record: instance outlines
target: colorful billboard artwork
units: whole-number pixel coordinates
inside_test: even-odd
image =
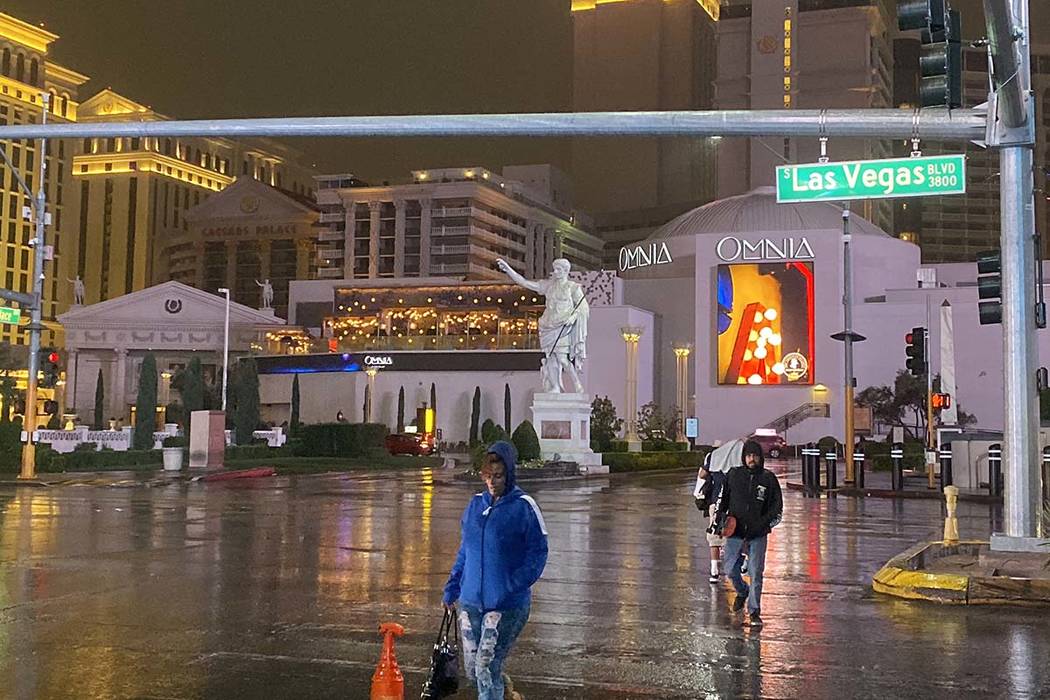
[[[812,262],[791,262],[724,264],[717,267],[716,295],[716,329],[718,340],[718,384],[754,385],[814,384],[814,299]]]

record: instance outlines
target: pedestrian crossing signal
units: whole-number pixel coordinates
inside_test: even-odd
[[[934,393],[932,396],[932,407],[936,410],[943,410],[951,407],[951,399],[950,394],[944,393]]]

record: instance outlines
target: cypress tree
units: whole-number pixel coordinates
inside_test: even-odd
[[[93,426],[93,430],[102,430],[104,423],[104,383],[102,370],[99,369],[97,377],[94,405]]]
[[[403,433],[405,424],[405,395],[404,388],[402,385],[399,390],[398,399],[396,433]]]
[[[469,441],[471,445],[477,444],[479,436],[478,433],[479,429],[480,411],[481,396],[480,387],[476,386],[473,397],[471,417],[469,433]]]
[[[291,412],[289,424],[290,436],[298,435],[300,423],[300,391],[298,373],[293,375],[293,380],[291,394]]]
[[[133,445],[135,450],[148,450],[153,448],[153,434],[156,428],[157,388],[157,371],[155,358],[152,353],[148,353],[144,358],[141,366],[136,404],[136,419],[133,437]]]
[[[256,361],[250,357],[240,361],[237,373],[237,379],[235,391],[237,396],[235,411],[235,428],[236,444],[241,445],[249,444],[260,421],[260,409],[259,382]]]
[[[504,428],[507,434],[510,435],[512,430],[511,427],[511,395],[509,385],[509,383],[505,383],[504,404]]]
[[[432,408],[434,412],[434,424],[436,430],[437,422],[437,417],[436,394],[436,388],[435,383],[432,382],[430,390],[430,408]]]

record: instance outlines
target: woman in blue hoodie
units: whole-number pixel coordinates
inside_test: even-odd
[[[461,543],[456,560],[445,587],[443,600],[445,607],[452,607],[458,601],[464,665],[468,679],[476,683],[479,700],[504,700],[503,664],[513,643],[528,620],[531,600],[530,589],[543,572],[548,555],[547,534],[542,514],[535,501],[515,484],[516,450],[511,443],[500,440],[489,447],[481,472],[488,489],[472,497],[461,519]]]

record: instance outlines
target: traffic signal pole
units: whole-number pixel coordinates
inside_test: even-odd
[[[1003,332],[1005,417],[1003,446],[1004,492],[1004,532],[992,534],[991,548],[1003,550],[1036,549],[1041,535],[1041,468],[1038,440],[1038,404],[1035,380],[1038,358],[1036,343],[1035,305],[1033,297],[1037,263],[1034,244],[1033,155],[1034,136],[1030,70],[1028,0],[984,0],[997,106],[998,124],[990,124],[1000,145],[1002,317]]]
[[[27,437],[22,452],[19,479],[28,480],[36,478],[34,433],[36,429],[38,373],[40,368],[40,337],[42,329],[42,314],[43,274],[46,215],[45,181],[46,175],[46,137],[40,137],[38,144],[39,171],[38,188],[34,209],[35,223],[35,234],[30,243],[34,253],[33,278],[33,302],[31,306],[31,319],[28,327],[29,341],[28,373],[23,428]],[[46,92],[41,94],[42,102],[41,126],[46,125],[51,96]]]

